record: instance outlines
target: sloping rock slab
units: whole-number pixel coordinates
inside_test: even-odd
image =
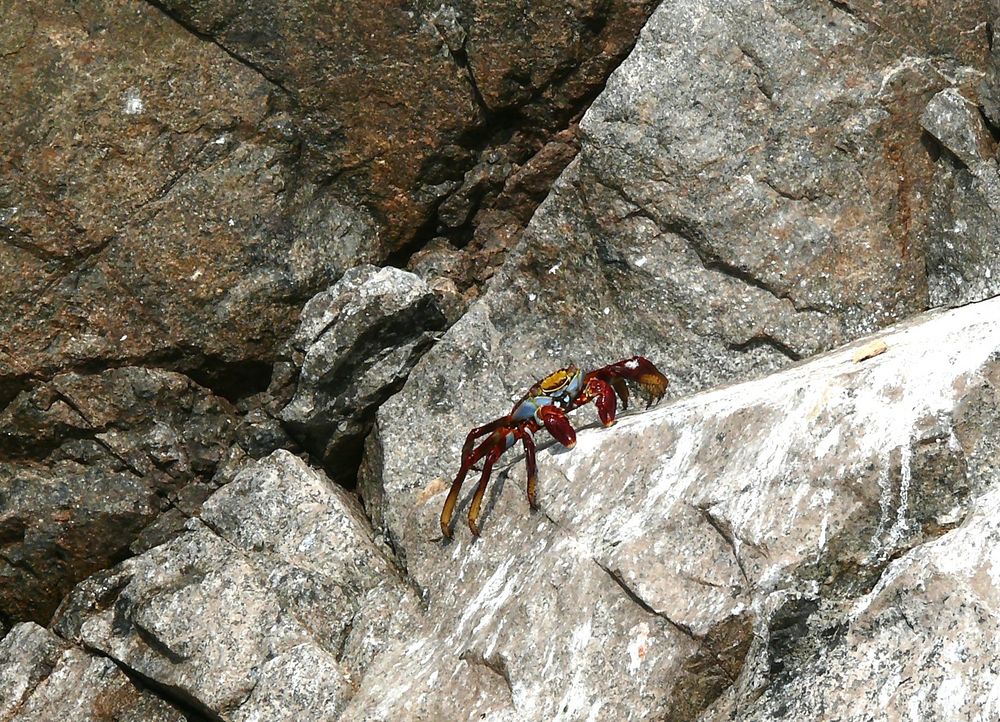
[[[1000,299],[922,316],[876,337],[755,382],[717,389],[646,413],[626,416],[611,430],[585,428],[571,453],[553,446],[539,452],[539,513],[530,514],[524,496],[524,464],[512,454],[488,493],[482,538],[474,539],[460,522],[452,544],[441,541],[437,520],[447,483],[427,469],[456,469],[458,452],[441,443],[428,462],[434,438],[401,445],[393,425],[383,424],[370,472],[383,474],[385,520],[429,604],[424,627],[375,661],[343,719],[444,719],[458,713],[484,719],[694,719],[732,698],[752,700],[803,673],[812,653],[829,645],[846,626],[858,636],[879,605],[851,616],[866,593],[884,600],[893,576],[915,596],[919,581],[894,571],[878,582],[890,561],[939,537],[941,545],[968,533],[974,501],[997,480],[996,410],[1000,402]],[[962,642],[987,657],[996,619],[963,611]],[[940,688],[940,673],[928,665],[907,667],[912,694]],[[867,644],[865,653],[888,660],[914,639],[885,635]],[[967,664],[960,682],[975,691],[987,687],[986,671]],[[998,581],[986,574],[976,576],[982,598],[992,603]],[[931,590],[924,601],[950,609],[945,592]],[[838,678],[813,671],[836,700]],[[849,644],[841,648],[842,670],[854,659]],[[457,516],[462,521],[472,488],[464,492]],[[872,680],[848,675],[852,683],[871,690]],[[383,410],[390,418],[401,410],[391,402]],[[455,448],[465,429],[453,430]]]
[[[250,464],[204,504],[201,519],[191,520],[186,534],[80,584],[59,613],[55,627],[66,637],[100,651],[214,719],[246,721],[282,718],[333,719],[342,709],[371,658],[388,639],[396,638],[415,606],[412,591],[403,584],[385,552],[373,542],[370,527],[349,495],[287,452],[277,452],[263,461]]]
[[[109,720],[120,722],[185,722],[185,715],[151,693],[137,688],[111,660],[88,653],[67,643],[34,623],[16,625],[0,643],[0,722],[51,722],[55,720],[71,720],[75,722],[99,722]]]

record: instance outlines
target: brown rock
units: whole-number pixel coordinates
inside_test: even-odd
[[[125,367],[94,375],[63,374],[18,396],[0,415],[0,511],[0,618],[16,621],[32,620],[45,625],[65,593],[79,580],[128,556],[130,545],[163,509],[179,507],[189,514],[199,505],[184,503],[186,487],[197,479],[207,483],[224,457],[236,430],[235,410],[227,403],[177,373]]]
[[[0,331],[0,402],[4,402],[32,379],[70,368],[84,369],[132,361],[201,369],[221,384],[269,358],[274,344],[291,330],[299,304],[374,247],[366,218],[326,190],[297,181],[296,141],[281,113],[270,106],[277,87],[253,69],[190,34],[150,4],[19,3],[16,44],[0,60],[0,89],[7,101],[0,110],[0,129],[12,140],[0,152],[0,266],[7,281],[0,292],[0,316],[10,320]],[[241,382],[230,382],[233,394],[246,394]]]

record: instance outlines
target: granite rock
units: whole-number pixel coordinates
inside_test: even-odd
[[[416,275],[396,269],[362,266],[349,270],[334,286],[313,298],[303,309],[299,327],[288,343],[290,360],[298,374],[293,397],[277,414],[286,427],[335,477],[355,474],[363,438],[370,430],[376,408],[400,388],[412,367],[432,344],[437,333],[443,330],[446,322],[434,292]]]
[[[927,105],[921,119],[923,127],[939,142],[942,149],[936,164],[931,196],[928,234],[927,269],[930,301],[934,306],[981,300],[1000,294],[1000,258],[990,241],[1000,230],[1000,168],[996,156],[996,143],[977,105],[954,86],[936,94]]]
[[[72,720],[76,722],[185,722],[184,714],[149,691],[138,687],[109,659],[89,653],[69,644],[36,624],[30,622],[17,625],[0,641],[0,719],[4,722],[50,722],[54,720]]]
[[[236,477],[204,503],[200,517],[188,522],[186,533],[79,584],[59,611],[53,628],[65,638],[97,650],[213,720],[265,720],[280,709],[282,718],[330,719],[342,710],[374,655],[400,632],[419,609],[412,590],[405,584],[386,550],[376,543],[358,505],[349,494],[287,452],[277,452],[264,460],[248,462]]]
[[[261,365],[273,360],[274,347],[292,331],[299,306],[350,266],[379,251],[371,216],[346,191],[300,180],[297,137],[284,111],[274,103],[281,90],[251,67],[188,32],[151,3],[37,2],[8,2],[9,15],[18,19],[0,31],[0,89],[7,101],[0,110],[0,129],[19,142],[5,144],[0,158],[0,269],[7,280],[0,293],[0,315],[11,320],[0,329],[0,404],[31,384],[65,370],[89,371],[115,365],[147,364],[200,372],[199,380],[236,397],[261,388]]]

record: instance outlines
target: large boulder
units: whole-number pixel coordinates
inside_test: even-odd
[[[417,600],[382,545],[377,543],[354,498],[287,452],[277,452],[261,462],[251,462],[203,505],[200,516],[189,521],[186,533],[79,584],[59,612],[53,628],[65,638],[99,651],[211,719],[236,720],[293,719],[332,719],[343,709],[375,654],[399,636],[418,612]]]
[[[478,719],[775,719],[828,719],[834,709],[860,721],[877,706],[904,714],[913,699],[926,718],[958,720],[988,714],[998,586],[992,545],[1000,453],[1000,298],[946,312],[933,313],[760,380],[720,388],[623,419],[611,430],[588,423],[588,408],[575,414],[582,431],[572,452],[547,444],[539,453],[539,512],[531,513],[525,500],[523,459],[511,452],[488,491],[481,538],[473,537],[463,523],[471,488],[462,493],[454,542],[442,541],[437,521],[447,483],[457,464],[462,428],[397,446],[381,421],[380,464],[368,467],[382,479],[382,520],[429,603],[423,624],[373,663],[342,719],[440,719],[459,714]],[[391,402],[385,414],[403,413]]]

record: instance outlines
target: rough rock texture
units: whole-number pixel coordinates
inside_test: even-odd
[[[297,166],[298,143],[287,117],[272,105],[277,87],[217,46],[193,36],[150,3],[14,2],[0,36],[0,128],[5,137],[19,139],[0,150],[0,270],[6,280],[0,293],[0,316],[11,321],[0,328],[0,405],[35,378],[70,369],[91,369],[132,362],[200,370],[199,378],[235,395],[245,395],[276,345],[292,331],[299,306],[348,267],[378,250],[371,219],[348,195],[303,182]]]
[[[1000,258],[994,245],[983,240],[996,238],[1000,228],[1000,170],[996,156],[996,143],[978,107],[957,88],[949,88],[935,95],[928,104],[921,118],[922,126],[939,141],[944,150],[936,168],[928,236],[934,240],[928,251],[927,265],[930,300],[933,305],[978,300],[1000,294]]]
[[[376,408],[400,388],[412,367],[433,343],[434,335],[445,328],[445,319],[434,293],[417,275],[396,269],[362,266],[349,270],[336,285],[314,297],[303,309],[299,328],[289,341],[291,362],[298,376],[286,383],[295,383],[294,395],[277,415],[293,435],[336,477],[356,473],[362,440],[371,428]]]
[[[457,708],[477,719],[834,719],[867,720],[880,703],[888,720],[914,709],[925,719],[966,719],[994,708],[996,603],[1000,585],[992,545],[1000,453],[996,417],[1000,404],[1000,298],[909,321],[875,340],[863,341],[761,380],[719,389],[625,418],[614,429],[583,429],[573,452],[550,446],[539,454],[539,513],[529,513],[524,496],[524,463],[513,453],[488,494],[482,537],[475,541],[460,522],[454,543],[442,543],[437,525],[446,480],[456,468],[462,429],[443,430],[430,408],[402,409],[421,368],[380,414],[380,472],[384,482],[382,518],[429,603],[423,627],[374,662],[343,719],[441,719]],[[427,436],[402,449],[396,432],[419,414],[431,415]],[[471,488],[462,494],[460,520]]]
[[[198,380],[234,397],[262,390],[276,347],[291,333],[301,304],[352,266],[371,261],[402,263],[436,234],[453,250],[475,238],[476,257],[492,258],[508,248],[575,149],[571,139],[553,139],[577,117],[632,45],[655,1],[537,2],[521,7],[467,0],[454,3],[279,2],[235,3],[228,0],[174,0],[138,2],[8,0],[0,38],[0,134],[15,140],[0,149],[0,272],[8,281],[0,292],[0,316],[13,321],[0,330],[0,405],[33,381],[63,371],[142,363],[193,372]],[[483,281],[489,270],[466,263],[458,277],[463,287]]]
[[[585,117],[579,116],[654,5],[650,0],[406,3],[0,0],[0,134],[0,226],[0,508],[0,628],[12,653],[0,671],[20,691],[14,718],[41,719],[109,718],[176,718],[123,678],[169,701],[189,719],[604,719],[739,720],[896,717],[956,720],[997,716],[995,518],[999,416],[996,300],[927,319],[759,381],[692,397],[609,430],[584,429],[573,454],[541,449],[541,513],[528,514],[517,455],[496,471],[478,543],[470,541],[460,506],[455,543],[441,543],[435,522],[467,428],[503,413],[533,379],[572,359],[589,368],[640,352],[670,374],[672,398],[759,376],[937,305],[997,296],[999,57],[983,1],[888,3],[865,0],[682,0],[661,4],[633,52]],[[373,530],[353,497],[283,450],[304,448],[338,477],[355,465],[357,439],[380,404],[358,483]],[[311,303],[290,346],[304,301],[366,261],[407,267],[425,280],[365,267]],[[16,621],[45,621],[71,583],[112,564],[78,585],[57,615],[56,640]],[[79,694],[35,686],[58,656]],[[413,369],[433,330],[458,319],[477,296],[483,296]],[[107,680],[122,700],[97,704]],[[539,212],[535,206],[581,147]]]
[[[438,362],[446,370],[467,353],[476,360],[460,378],[478,388],[503,384],[511,392],[567,359],[593,365],[641,352],[663,364],[679,395],[762,372],[835,346],[928,307],[927,265],[946,250],[929,207],[940,166],[937,143],[919,125],[928,104],[940,90],[978,85],[987,55],[986,9],[981,2],[961,2],[945,10],[914,4],[684,0],[662,4],[652,16],[636,46],[581,121],[581,152],[556,184],[478,306],[453,337],[456,355]],[[990,245],[970,229],[969,248],[956,264],[971,273],[978,257],[990,255]],[[965,301],[964,293],[935,292],[934,303]],[[477,356],[483,335],[498,339],[490,355]]]
[[[962,527],[892,562],[871,592],[857,599],[829,636],[836,640],[772,690],[767,689],[758,701],[736,700],[714,719],[755,720],[811,720],[820,716],[848,720],[890,719],[987,720],[1000,717],[1000,695],[996,692],[1000,668],[996,636],[987,630],[995,626],[1000,602],[1000,571],[998,515],[1000,502],[996,488],[972,503]]]
[[[398,638],[417,602],[411,589],[404,584],[385,550],[373,540],[369,525],[351,496],[287,452],[277,452],[263,461],[250,463],[204,504],[199,519],[190,520],[186,534],[82,582],[66,601],[53,628],[64,637],[106,654],[212,720],[333,719],[342,709],[374,655],[391,640]]]
[[[149,692],[138,689],[112,661],[75,648],[34,623],[24,623],[14,627],[0,642],[0,721],[51,722],[55,720],[70,720],[77,722],[183,722],[186,718],[182,713]]]
[[[166,0],[161,6],[179,21],[212,39],[274,81],[286,92],[291,114],[303,143],[304,163],[310,178],[340,180],[371,203],[384,228],[386,242],[400,249],[425,228],[457,235],[482,203],[503,188],[504,180],[540,148],[543,140],[577,113],[628,49],[655,3],[650,0],[567,3],[546,1],[515,6],[470,0],[375,4],[355,0],[333,4],[311,0],[246,4],[220,0]]]
[[[173,517],[182,517],[196,509],[217,466],[227,457],[237,425],[233,406],[177,373],[128,367],[91,375],[63,374],[16,397],[0,414],[0,564],[0,619],[46,623],[66,592],[79,580],[124,558],[141,532],[160,512],[171,508]]]

